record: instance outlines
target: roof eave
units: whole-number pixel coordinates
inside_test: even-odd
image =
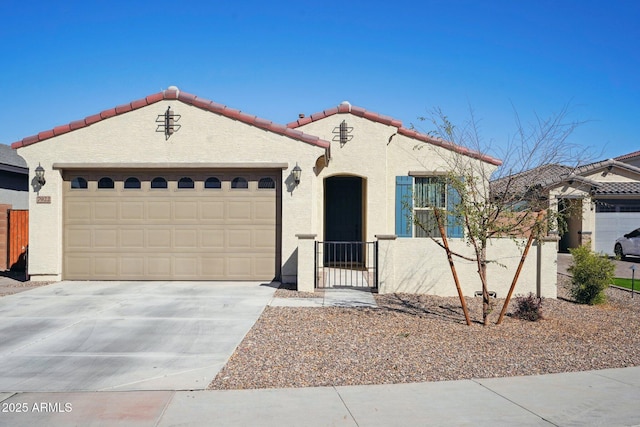
[[[171,88],[160,92],[101,112],[101,113],[89,116],[81,120],[71,122],[20,140],[11,144],[11,148],[16,149],[24,147],[70,132],[86,127],[103,120],[133,111],[164,100],[177,100],[186,104],[236,120],[278,134],[326,149],[330,146],[330,143],[317,137],[240,111],[182,91],[176,88]]]

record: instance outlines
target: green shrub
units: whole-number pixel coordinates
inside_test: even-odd
[[[537,321],[543,318],[541,309],[543,300],[542,298],[539,298],[530,292],[527,296],[516,296],[516,308],[514,312],[513,316],[524,320]]]
[[[569,250],[573,257],[573,263],[568,270],[572,277],[571,287],[570,291],[572,296],[578,303],[591,305],[604,303],[607,299],[603,291],[611,284],[614,277],[615,265],[608,257],[602,255],[598,255],[583,246]]]

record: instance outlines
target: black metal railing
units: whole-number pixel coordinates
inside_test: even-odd
[[[377,242],[323,242],[315,241],[315,288],[344,287],[364,287],[377,289],[378,283],[378,273]]]

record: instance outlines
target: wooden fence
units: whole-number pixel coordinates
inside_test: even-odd
[[[27,266],[27,260],[29,237],[29,210],[8,210],[8,252],[7,267],[12,270],[17,271],[25,271]]]

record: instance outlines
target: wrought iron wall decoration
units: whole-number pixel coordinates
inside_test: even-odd
[[[158,115],[155,123],[159,123],[157,127],[156,132],[163,132],[165,135],[165,140],[168,140],[171,135],[176,132],[180,129],[181,125],[177,124],[181,117],[181,115],[173,113],[170,106],[169,106],[164,114]]]
[[[333,141],[339,141],[342,147],[349,141],[354,137],[351,134],[354,128],[348,126],[345,120],[343,120],[338,127],[334,128],[333,133],[336,135],[333,137]]]

